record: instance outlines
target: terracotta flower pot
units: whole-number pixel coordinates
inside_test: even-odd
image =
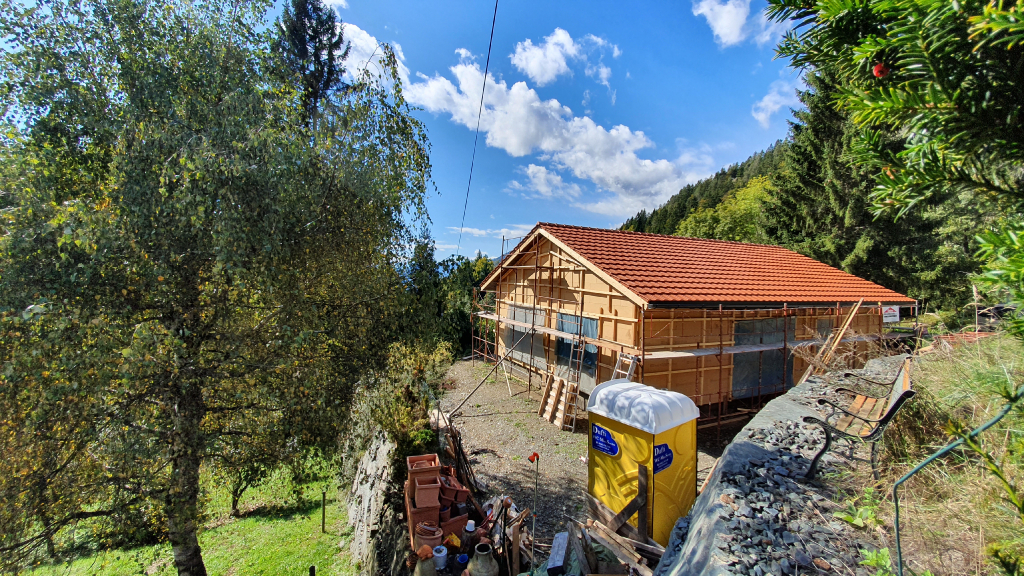
[[[418,548],[425,545],[432,549],[441,544],[443,536],[441,528],[432,522],[422,522],[415,527],[414,534],[414,545]]]
[[[438,477],[420,477],[415,479],[415,499],[417,508],[435,506],[440,505],[439,498],[441,487]]]
[[[438,477],[441,472],[441,467],[440,462],[436,454],[424,454],[426,455],[412,456],[407,457],[408,480],[414,483],[416,478],[427,477]]]

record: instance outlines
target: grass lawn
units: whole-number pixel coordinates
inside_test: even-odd
[[[308,503],[304,506],[293,505],[286,479],[276,477],[265,485],[247,492],[240,507],[243,512],[242,518],[230,518],[226,491],[214,487],[210,492],[209,510],[212,519],[199,537],[207,572],[212,576],[226,575],[257,575],[262,574],[306,576],[311,565],[316,567],[318,575],[358,574],[357,568],[339,547],[339,542],[348,543],[351,537],[344,506],[331,497],[338,492],[333,489],[328,490],[327,511],[327,534],[321,534],[320,485],[307,486]],[[134,575],[139,574],[170,576],[175,574],[170,545],[160,544],[132,549],[108,550],[60,564],[39,566],[26,573],[36,576]]]

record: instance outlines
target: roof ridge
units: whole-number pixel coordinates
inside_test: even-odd
[[[755,243],[748,242],[713,239],[701,238],[685,236],[677,236],[673,234],[662,234],[605,228],[590,227],[574,225],[545,222],[538,222],[534,229],[547,226],[554,227],[569,228],[602,232],[634,235],[651,237],[690,240],[701,242],[729,244],[734,244],[746,246],[756,246],[779,249],[798,254],[799,253],[779,245]]]

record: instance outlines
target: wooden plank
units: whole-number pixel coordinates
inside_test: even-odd
[[[638,517],[637,526],[641,542],[646,542],[648,538],[648,507],[647,503],[648,487],[648,471],[646,466],[638,462],[638,499],[642,499],[641,505],[637,513]]]
[[[601,533],[596,530],[590,532],[590,536],[597,542],[609,550],[623,563],[629,566],[635,570],[642,576],[653,576],[652,570],[633,557],[640,557],[634,552],[631,553],[622,546],[608,539]]]
[[[521,543],[520,530],[521,526],[520,522],[517,522],[512,525],[512,569],[515,574],[518,574],[520,570],[520,547]]]
[[[840,431],[855,434],[858,432],[849,430],[855,421],[858,423],[856,427],[859,431],[860,425],[860,421],[855,420],[854,416],[846,415],[839,419],[836,423],[835,428]],[[866,402],[874,402],[874,399],[861,395],[857,395],[852,404],[848,407],[847,411],[855,415],[860,416]]]
[[[554,378],[553,374],[548,373],[545,379],[545,385],[544,390],[541,396],[541,400],[540,405],[538,409],[538,416],[543,416],[545,408],[548,402],[548,396],[550,392],[552,384]]]
[[[859,309],[863,303],[863,297],[854,306],[845,320],[841,328],[837,333],[834,339],[831,347],[822,358],[823,364],[826,364],[831,360],[832,356],[837,348],[842,342],[843,337],[849,328]]]
[[[861,418],[868,418],[876,405],[880,402],[875,398],[867,397],[859,408],[851,408],[849,411]]]
[[[561,378],[557,378],[557,384],[553,392],[553,401],[549,413],[544,415],[549,422],[554,422],[555,417],[557,412],[560,408],[562,392],[565,382],[565,380]]]
[[[613,518],[608,523],[609,528],[616,532],[622,526],[635,514],[643,507],[645,507],[645,502],[646,498],[641,498],[640,493],[637,496],[630,500],[624,508]]]
[[[853,416],[846,415],[848,416],[844,416],[837,421],[835,427],[838,430],[842,432],[847,432],[854,420]]]
[[[621,548],[624,554],[635,562],[641,562],[642,557],[635,549],[619,540],[622,538],[599,523],[593,521],[592,525],[588,525],[588,530],[592,537],[597,536]]]
[[[698,495],[703,492],[708,483],[712,476],[721,458],[717,458],[709,470],[707,475],[698,490]]]
[[[569,539],[569,545],[572,553],[576,558],[581,574],[590,574],[592,570],[589,560],[586,555],[580,542],[581,536],[580,531],[575,522],[568,523]]]
[[[574,398],[577,393],[578,395],[578,385],[570,382],[568,384],[566,392],[563,398],[563,409],[559,424],[560,429],[565,429],[569,422],[570,415],[575,419],[575,401],[570,402],[570,398]]]
[[[607,526],[616,515],[615,513],[592,495],[587,494],[588,511],[592,519],[602,522]],[[619,532],[635,540],[639,540],[639,534],[632,525],[625,523],[619,528]]]
[[[848,409],[848,411],[854,414],[858,414],[865,403],[869,399],[865,396],[858,395]]]
[[[639,553],[654,556],[660,556],[665,552],[665,548],[653,540],[648,539],[646,544],[631,538],[610,531],[607,526],[598,521],[592,521],[592,526],[606,533],[606,535],[622,545],[626,547],[632,547]]]

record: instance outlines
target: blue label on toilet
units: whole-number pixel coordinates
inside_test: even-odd
[[[655,475],[656,474],[670,467],[673,461],[673,453],[668,444],[659,444],[654,447],[653,467]]]
[[[611,456],[616,456],[619,452],[619,447],[612,435],[610,431],[596,424],[592,424],[592,445],[595,450],[602,452]]]

